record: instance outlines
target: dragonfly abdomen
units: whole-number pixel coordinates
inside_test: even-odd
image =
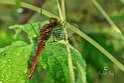
[[[31,78],[35,69],[37,61],[41,51],[42,51],[44,47],[46,42],[49,38],[51,35],[53,28],[59,24],[58,21],[58,19],[54,18],[50,18],[50,23],[49,24],[45,24],[40,30],[40,35],[38,45],[36,54],[34,58],[33,64],[30,70],[29,79]]]

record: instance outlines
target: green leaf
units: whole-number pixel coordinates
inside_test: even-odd
[[[30,24],[19,25],[19,24],[17,24],[9,27],[10,29],[14,29],[16,33],[15,35],[17,37],[17,36],[22,31],[26,32],[28,34],[28,36],[32,38],[38,36],[36,34],[35,31],[38,33],[39,33],[39,29],[45,24],[50,22],[47,20],[46,21],[38,22],[37,23],[32,23],[32,25]],[[33,28],[35,28],[33,29]],[[32,26],[33,25],[33,26]],[[35,29],[35,30],[34,30]]]
[[[69,74],[68,68],[67,53],[65,42],[63,40],[58,42],[52,43],[50,43],[48,42],[41,54],[40,61],[41,62],[39,62],[48,73],[50,75],[51,75],[54,80],[54,83],[70,83]],[[86,82],[85,71],[86,64],[85,63],[81,56],[81,54],[75,49],[71,46],[70,47],[71,51],[72,59],[74,66],[75,75],[77,83],[79,83],[79,80],[81,83],[85,83]]]
[[[30,36],[30,37],[36,37],[36,33],[35,33],[35,30],[38,34],[39,35],[39,29],[42,28],[43,25],[50,22],[47,20],[46,21],[38,22],[37,23],[32,23],[32,27],[31,24],[25,24],[25,25],[24,24],[22,30],[28,34],[28,36]],[[33,29],[33,28],[35,28]],[[34,30],[34,29],[36,29]]]
[[[21,41],[17,41],[13,43],[8,47],[6,49],[6,46],[4,50],[4,48],[0,49],[1,50],[3,51],[0,51],[0,67],[1,65],[0,70],[0,82],[3,83],[24,83],[27,78],[28,78],[27,74],[28,68],[27,70],[28,66],[28,61],[31,54],[32,50],[31,46],[26,44],[26,43]]]

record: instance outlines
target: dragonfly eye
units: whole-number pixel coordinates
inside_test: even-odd
[[[50,19],[50,23],[53,24],[54,24],[54,26],[58,25],[58,19],[56,18],[51,17]]]

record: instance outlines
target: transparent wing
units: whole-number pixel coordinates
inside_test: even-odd
[[[65,26],[66,27],[62,26],[58,26],[53,30],[52,35],[54,41],[59,40],[67,39],[65,38],[64,29],[63,28],[66,28],[67,32],[69,38],[71,38],[74,33],[74,31],[69,28],[73,27],[77,27],[77,25],[76,24],[72,24],[66,23]]]
[[[57,26],[53,31],[52,33],[53,37],[53,39],[57,40],[61,40],[65,39],[63,28],[63,26]]]
[[[66,23],[65,26],[65,27],[67,31],[68,36],[70,39],[75,32],[69,28],[76,27],[77,28],[79,27],[75,24]]]

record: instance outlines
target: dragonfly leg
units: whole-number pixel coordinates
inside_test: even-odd
[[[65,38],[58,40],[49,41],[48,44],[54,43],[62,40],[68,40]]]
[[[37,32],[34,27],[32,23],[31,25],[34,31],[37,36],[38,37],[39,37]]]

